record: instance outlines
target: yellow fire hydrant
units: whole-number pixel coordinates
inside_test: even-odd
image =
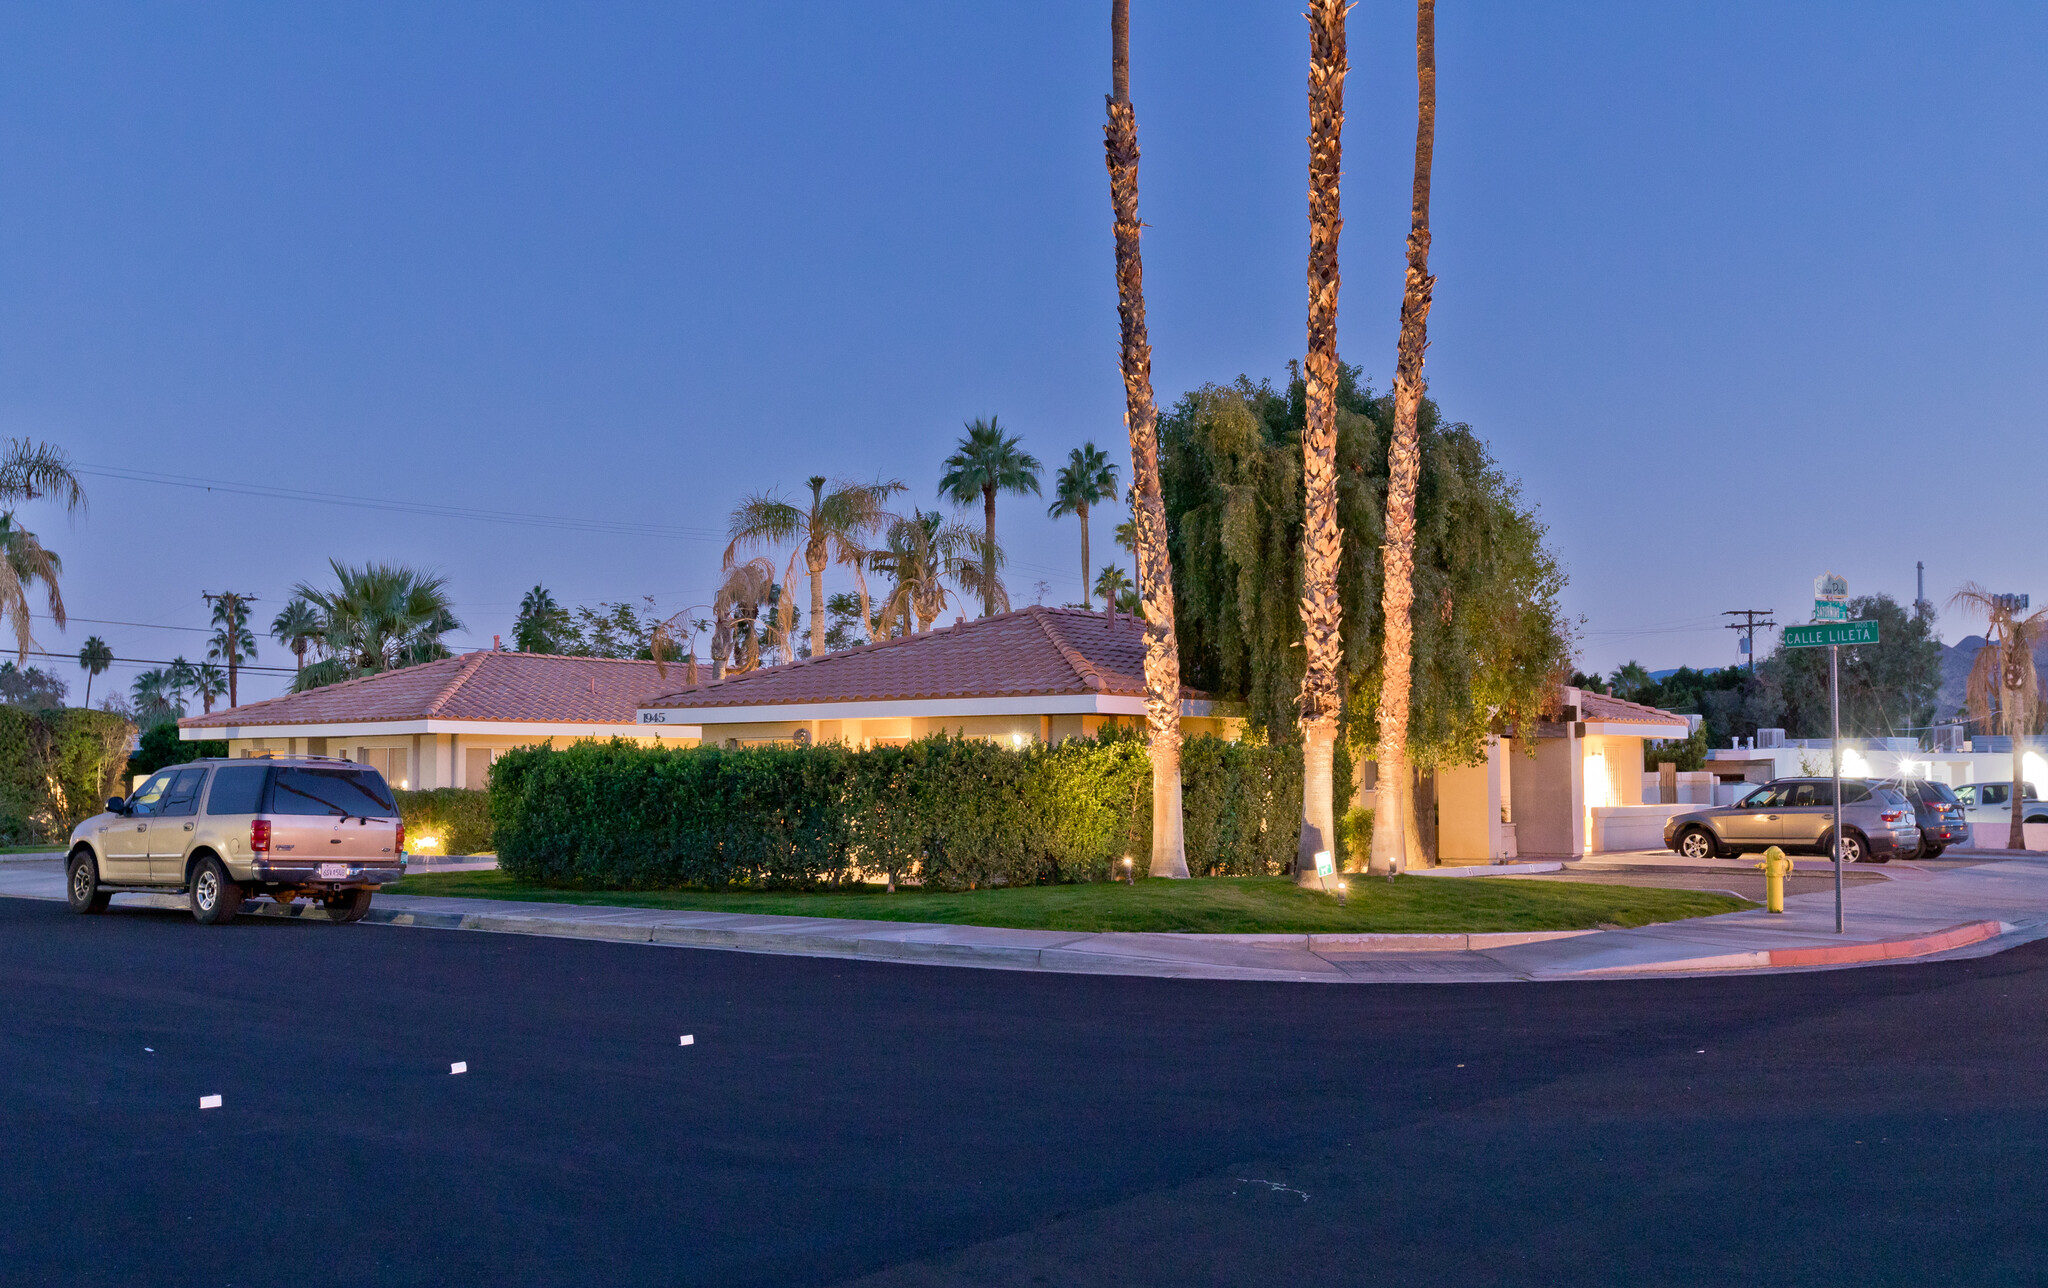
[[[1786,875],[1793,870],[1794,863],[1778,846],[1771,846],[1764,852],[1762,862],[1757,865],[1766,874],[1766,912],[1780,914],[1784,913],[1784,883]]]

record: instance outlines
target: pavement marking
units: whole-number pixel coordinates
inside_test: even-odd
[[[468,1070],[466,1062],[455,1062],[450,1064],[450,1075],[466,1074]]]
[[[201,1110],[212,1109],[221,1107],[223,1098],[218,1094],[201,1096],[199,1106]]]
[[[693,1045],[694,1041],[694,1035],[682,1035],[680,1039],[680,1046],[686,1046]]]

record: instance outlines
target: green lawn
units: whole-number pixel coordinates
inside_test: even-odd
[[[1351,878],[1348,905],[1340,906],[1334,896],[1300,889],[1284,878],[1211,878],[1186,881],[1142,880],[1135,885],[1089,884],[943,893],[905,889],[890,895],[877,885],[835,892],[581,891],[523,884],[499,870],[413,875],[383,889],[392,893],[599,905],[1089,931],[1184,931],[1218,933],[1343,932],[1426,933],[1584,929],[1603,925],[1632,926],[1735,911],[1755,904],[1712,892],[1494,878]]]
[[[58,842],[35,845],[0,847],[0,855],[16,855],[21,854],[44,853],[62,854],[65,850],[65,843]]]

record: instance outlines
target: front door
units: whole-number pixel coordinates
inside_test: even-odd
[[[183,882],[183,860],[192,843],[201,787],[208,771],[204,768],[182,768],[175,771],[148,832],[150,881],[159,884],[178,884]]]
[[[1792,785],[1785,807],[1779,811],[1778,833],[1773,843],[1785,846],[1810,848],[1817,847],[1833,825],[1833,782],[1800,782]]]
[[[1737,848],[1757,849],[1775,843],[1782,809],[1789,789],[1784,785],[1759,788],[1746,797],[1724,817],[1721,824],[1724,837]]]
[[[163,771],[151,777],[130,799],[129,813],[114,818],[102,829],[100,837],[104,868],[100,877],[109,884],[139,884],[149,881],[149,833],[151,825],[174,775],[171,771]]]

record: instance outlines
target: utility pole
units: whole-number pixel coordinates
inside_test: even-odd
[[[1749,672],[1753,676],[1755,672],[1755,632],[1758,627],[1770,627],[1778,625],[1769,617],[1774,610],[1726,610],[1722,615],[1734,617],[1743,617],[1744,621],[1727,624],[1726,628],[1743,633],[1743,650],[1748,656]]]
[[[240,611],[248,604],[257,601],[255,596],[230,591],[216,594],[203,592],[203,598],[215,606],[216,616],[224,619],[230,709],[238,705],[237,683],[239,642],[238,635]]]

